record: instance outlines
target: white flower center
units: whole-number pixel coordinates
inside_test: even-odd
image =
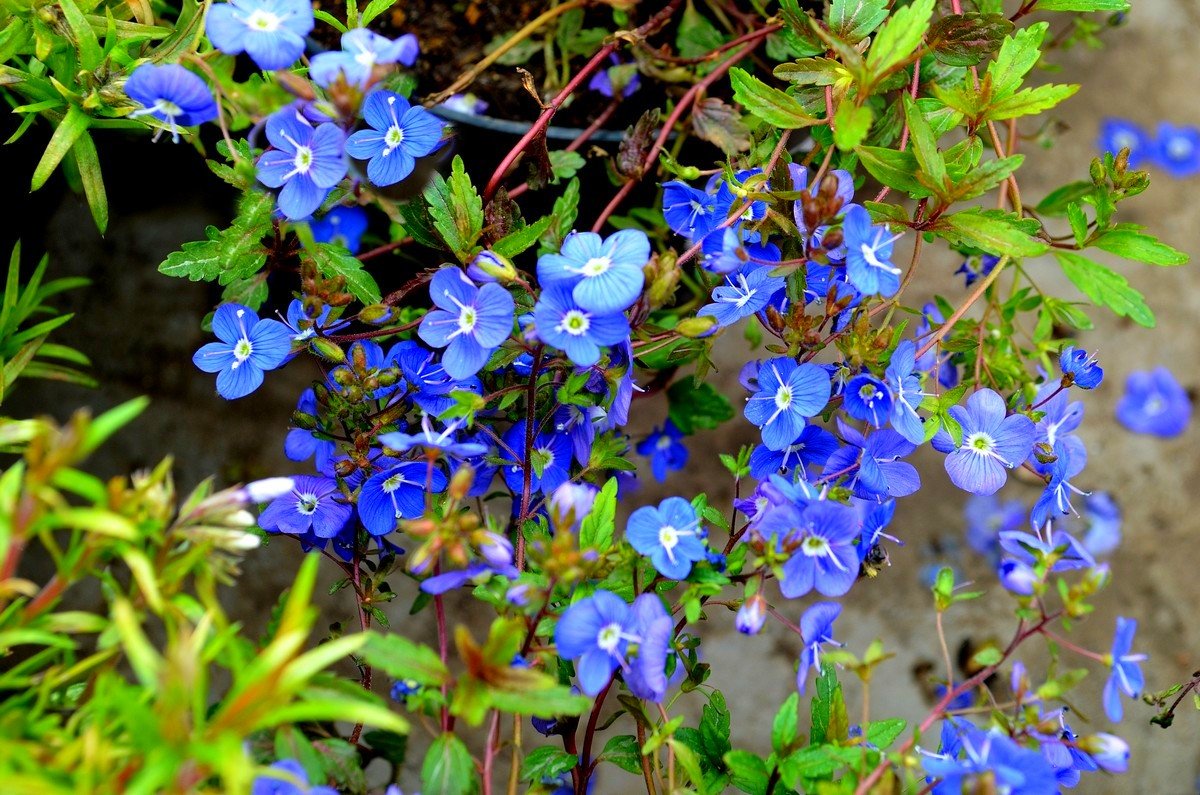
[[[609,654],[613,654],[617,649],[622,638],[622,633],[620,624],[614,622],[607,625],[601,629],[597,637],[596,642],[598,647]]]
[[[459,332],[463,334],[468,334],[475,329],[477,321],[477,314],[475,308],[471,306],[462,306],[458,319],[458,324]]]
[[[397,124],[389,127],[384,136],[385,144],[389,150],[399,147],[404,139],[404,132]]]
[[[306,174],[312,166],[313,158],[313,154],[311,148],[304,146],[297,146],[294,161],[294,168],[293,173]]]
[[[666,450],[670,448],[672,444],[672,439],[668,436],[664,434],[656,441],[655,446],[657,450]]]
[[[234,345],[233,353],[238,362],[241,363],[250,357],[253,351],[252,343],[247,338],[243,337]]]
[[[402,474],[397,474],[388,478],[383,482],[381,487],[384,492],[390,494],[407,482]]]
[[[793,397],[791,386],[783,385],[776,393],[774,399],[776,405],[779,410],[786,410],[791,404]]]
[[[183,109],[177,103],[165,98],[159,98],[154,103],[153,108],[172,119],[184,113]]]
[[[1190,157],[1193,153],[1194,148],[1191,142],[1184,138],[1180,137],[1173,137],[1168,143],[1166,148],[1168,157],[1175,160],[1182,160]]]
[[[315,513],[319,505],[319,501],[315,494],[310,493],[306,493],[299,496],[296,506],[297,511],[302,515],[309,516]]]
[[[993,455],[996,443],[993,437],[986,433],[982,432],[974,432],[966,437],[963,446],[971,451],[981,455]]]
[[[593,277],[598,276],[606,272],[612,265],[612,260],[607,256],[590,258],[582,267],[580,271],[585,277]]]
[[[249,17],[245,19],[245,25],[255,31],[268,32],[272,32],[278,29],[282,22],[282,18],[278,15],[260,8],[253,11]]]
[[[658,536],[659,541],[670,558],[672,557],[673,549],[680,543],[680,533],[677,529],[670,525],[665,525],[660,528]]]
[[[573,336],[581,336],[585,334],[590,327],[590,318],[580,310],[572,309],[565,313],[561,321],[555,329],[560,332],[565,332]]]
[[[831,551],[828,541],[823,537],[815,535],[810,535],[802,542],[801,549],[803,554],[809,557],[824,557],[829,555]]]

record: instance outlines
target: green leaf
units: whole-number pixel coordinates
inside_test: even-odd
[[[1124,276],[1102,265],[1073,252],[1055,251],[1055,255],[1065,274],[1077,288],[1099,306],[1106,306],[1119,316],[1127,316],[1143,327],[1154,327],[1155,319],[1142,294],[1130,286]]]
[[[828,22],[831,31],[848,43],[853,45],[865,38],[887,18],[889,3],[885,0],[833,0],[830,6]]]
[[[862,143],[869,132],[873,119],[873,113],[869,106],[856,107],[851,101],[844,101],[838,106],[834,119],[834,144],[843,151],[850,150]]]
[[[905,720],[898,718],[890,718],[868,723],[864,733],[867,742],[881,749],[887,749],[905,729],[907,725]]]
[[[585,165],[586,160],[577,152],[564,149],[549,152],[549,158],[554,181],[572,178]]]
[[[729,74],[734,93],[734,98],[752,114],[763,121],[783,129],[793,129],[811,126],[819,122],[817,118],[808,113],[799,101],[782,91],[770,86],[738,67],[732,67]]]
[[[676,47],[681,58],[696,58],[704,56],[714,51],[724,43],[725,38],[717,27],[704,15],[696,11],[692,0],[688,0],[680,20],[676,38]]]
[[[366,27],[375,19],[392,8],[400,0],[371,0],[368,4],[362,11],[360,15],[359,26]]]
[[[72,147],[72,153],[78,170],[90,211],[98,229],[102,235],[106,230],[109,218],[106,192],[97,151],[93,139],[85,129]]]
[[[580,524],[579,545],[581,549],[595,549],[602,553],[611,548],[615,530],[616,497],[617,493],[617,478],[610,478],[596,496],[591,510]]]
[[[490,247],[493,252],[502,256],[510,258],[516,256],[533,246],[547,231],[555,220],[552,215],[548,215],[535,222],[514,231],[497,241]]]
[[[929,26],[935,0],[915,0],[911,4],[895,10],[876,35],[867,53],[866,64],[873,82],[877,83],[893,69],[899,66],[912,56]]]
[[[708,383],[703,383],[697,386],[689,379],[682,379],[672,384],[667,393],[669,409],[668,414],[670,420],[687,436],[699,429],[715,429],[722,423],[733,418],[734,410],[727,398]]]
[[[1015,215],[996,210],[981,210],[973,208],[942,217],[938,222],[937,233],[954,244],[976,248],[995,255],[1008,255],[1019,258],[1037,256],[1050,250],[1049,244],[1032,236],[1027,230],[1031,228],[1030,222],[1023,221]]]
[[[250,191],[243,195],[237,216],[227,230],[219,230],[211,226],[206,229],[207,240],[186,243],[180,250],[172,253],[159,265],[158,272],[175,277],[185,277],[193,281],[218,281],[222,284],[228,284],[236,280],[250,278],[259,272],[266,261],[267,252],[261,241],[271,230],[271,216],[275,199],[269,194],[258,191]]]
[[[365,661],[394,679],[411,680],[424,685],[441,685],[449,680],[450,674],[434,650],[397,634],[371,634],[360,653]]]
[[[848,736],[849,725],[841,686],[837,679],[835,666],[828,664],[824,664],[816,681],[816,693],[811,704],[811,719],[810,746],[819,745],[831,741],[844,741]]]
[[[116,432],[131,422],[149,406],[149,399],[145,397],[138,397],[120,404],[98,416],[87,425],[80,448],[81,452],[86,454],[95,450]]]
[[[829,58],[802,58],[792,63],[785,63],[775,67],[773,74],[777,77],[804,86],[812,85],[819,86],[830,86],[849,77],[849,73],[839,61]]]
[[[914,176],[918,170],[917,159],[911,151],[900,152],[896,150],[871,146],[859,146],[855,150],[859,157],[860,164],[881,184],[907,194],[914,198],[924,198],[932,195],[931,191]]]
[[[568,754],[562,749],[551,746],[541,746],[527,753],[521,765],[520,778],[523,781],[540,783],[543,779],[552,779],[571,770],[578,762],[578,756],[574,754]]]
[[[598,760],[611,762],[623,770],[631,774],[642,774],[641,761],[642,755],[636,737],[632,735],[617,735],[612,737],[607,741]]]
[[[1055,106],[1079,91],[1080,85],[1070,85],[1050,84],[1024,90],[1007,97],[992,102],[985,111],[983,120],[1000,121],[1043,112]]]
[[[789,752],[794,746],[798,739],[799,705],[799,693],[792,692],[780,707],[774,718],[771,737],[773,751],[778,755],[783,755]]]
[[[750,752],[742,750],[732,750],[725,755],[724,761],[729,770],[731,777],[731,783],[742,792],[748,795],[765,795],[770,776],[766,764],[762,758]]]
[[[482,200],[473,186],[460,156],[454,156],[451,175],[448,181],[435,172],[425,195],[434,227],[448,247],[462,262],[466,262],[482,231],[483,225]]]
[[[557,252],[561,246],[563,239],[572,229],[577,218],[580,195],[580,182],[578,178],[572,178],[568,183],[562,195],[555,200],[550,217],[554,220],[540,240],[542,252]]]
[[[1049,27],[1047,22],[1040,22],[1027,28],[1021,29],[1004,41],[996,58],[988,67],[987,73],[992,79],[993,97],[1004,97],[1013,95],[1020,86],[1026,74],[1035,66],[1041,55],[1040,46]]]
[[[381,292],[373,277],[364,268],[363,264],[343,246],[335,243],[316,243],[302,250],[301,257],[311,259],[322,276],[328,279],[338,275],[344,279],[347,288],[362,304],[373,304],[381,301]]]
[[[937,147],[937,142],[932,130],[919,107],[906,93],[903,98],[905,116],[910,132],[913,152],[921,171],[927,179],[927,184],[941,195],[947,180],[946,164],[943,156]]]
[[[1093,245],[1107,252],[1124,258],[1161,266],[1176,266],[1186,264],[1189,260],[1189,255],[1157,240],[1152,236],[1132,229],[1115,229],[1106,232],[1093,241]]]
[[[1108,12],[1122,12],[1130,10],[1130,2],[1126,0],[1039,0],[1035,10],[1044,11],[1095,12],[1099,11]]]
[[[475,786],[475,768],[470,753],[461,739],[451,733],[444,733],[435,739],[426,753],[421,770],[422,791],[444,795],[467,795],[473,791]]]
[[[70,105],[61,122],[59,122],[33,174],[30,191],[35,191],[42,187],[59,164],[90,124],[90,117],[78,106]]]
[[[961,201],[979,196],[991,190],[1005,180],[1024,163],[1024,155],[1014,155],[1007,157],[988,161],[971,170],[960,178],[951,180],[949,196],[953,201]]]
[[[1013,30],[1013,23],[1003,14],[983,14],[976,12],[943,16],[934,23],[927,38],[927,43],[938,60],[948,65],[962,67],[977,64],[987,55],[998,49],[1004,37]]]
[[[78,48],[80,58],[79,65],[85,71],[92,72],[98,69],[104,60],[104,55],[94,30],[88,22],[83,12],[73,0],[59,0],[58,5],[71,32],[71,36]]]

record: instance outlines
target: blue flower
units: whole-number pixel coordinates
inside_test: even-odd
[[[955,276],[959,274],[964,275],[964,287],[969,287],[976,281],[989,275],[999,262],[999,257],[987,254],[969,256],[955,272]]]
[[[333,187],[345,177],[347,167],[343,152],[344,134],[336,124],[322,122],[314,128],[310,122],[293,108],[288,107],[269,116],[266,123],[266,135],[273,147],[260,157],[257,167],[257,180],[272,188],[282,188],[278,198],[279,209],[288,220],[305,219],[318,209]]]
[[[655,428],[645,439],[638,443],[636,449],[639,454],[650,457],[652,474],[659,483],[665,482],[668,472],[680,470],[687,464],[689,455],[687,447],[680,441],[686,436],[668,419],[662,429]]]
[[[445,490],[447,482],[445,474],[438,468],[429,469],[425,462],[404,462],[395,467],[375,474],[364,483],[358,498],[359,513],[364,527],[374,536],[382,536],[395,530],[400,519],[416,519],[424,513],[426,493],[440,493]]]
[[[786,598],[799,598],[814,589],[826,596],[840,596],[848,592],[857,578],[860,566],[855,541],[861,529],[855,511],[843,505],[826,501],[809,503],[802,511],[790,505],[771,510],[758,525],[759,532],[766,537],[774,536],[778,542],[793,550],[790,557],[783,566],[780,578],[780,591]]]
[[[719,220],[717,216],[717,201],[714,195],[692,187],[684,182],[676,180],[663,184],[663,214],[668,225],[675,233],[693,240],[701,239],[714,229]]]
[[[819,650],[822,644],[841,646],[833,637],[833,624],[842,611],[841,605],[830,602],[818,602],[809,607],[802,616],[800,622],[802,648],[796,680],[798,690],[803,695],[805,691],[808,671],[812,669],[819,674],[820,670]]]
[[[620,63],[616,55],[609,55],[613,66],[596,72],[589,81],[588,88],[610,98],[614,98],[616,93],[612,75],[616,74],[620,85],[622,98],[627,98],[639,89],[640,77],[637,71],[630,71],[626,65]]]
[[[964,510],[966,522],[966,539],[970,547],[993,562],[997,560],[1000,553],[999,541],[1001,532],[1010,532],[1018,529],[1025,519],[1026,513],[1025,507],[1020,501],[1010,500],[1002,503],[994,496],[981,496],[973,495],[967,500]]]
[[[934,448],[947,453],[945,468],[955,486],[971,493],[986,496],[997,492],[1006,482],[1006,470],[1018,466],[1031,454],[1036,434],[1033,422],[1026,416],[1019,414],[1007,415],[1005,401],[994,390],[982,389],[971,395],[965,407],[955,406],[949,409],[949,415],[961,425],[962,443],[956,447],[946,431],[941,429],[933,440]]]
[[[312,531],[317,538],[329,539],[335,537],[352,515],[352,508],[343,502],[335,480],[331,478],[315,476],[295,476],[293,488],[290,493],[274,500],[260,515],[259,524],[264,530],[295,535]]]
[[[825,464],[822,482],[828,482],[844,476],[850,476],[850,484],[856,496],[863,498],[876,498],[881,496],[900,497],[911,495],[920,488],[920,477],[914,466],[900,459],[914,452],[915,446],[893,430],[883,429],[866,436],[839,420],[839,430],[846,445],[829,457]]]
[[[1052,382],[1047,382],[1040,387],[1035,397],[1034,405],[1038,405],[1043,416],[1036,424],[1035,451],[1041,449],[1043,445],[1050,450],[1060,446],[1065,448],[1078,468],[1082,470],[1087,460],[1087,450],[1082,440],[1073,433],[1080,425],[1084,416],[1084,404],[1079,401],[1072,402],[1067,392]],[[1042,462],[1035,453],[1027,461],[1039,474],[1050,475],[1051,464]]]
[[[1051,795],[1058,792],[1058,784],[1053,769],[1039,752],[1021,747],[1006,735],[997,730],[985,733],[972,727],[966,730],[959,739],[960,749],[966,754],[962,760],[947,754],[926,754],[921,760],[927,774],[937,781],[932,790],[934,795],[959,795],[964,792],[973,792],[986,788],[1009,795]]]
[[[1155,158],[1155,144],[1150,135],[1135,123],[1123,119],[1109,118],[1101,122],[1098,148],[1103,153],[1118,154],[1121,149],[1129,149],[1128,165],[1135,168],[1146,160]]]
[[[1082,471],[1085,462],[1079,461],[1072,456],[1068,447],[1061,442],[1053,446],[1053,453],[1056,459],[1048,465],[1049,480],[1042,494],[1034,505],[1030,515],[1031,524],[1036,528],[1044,526],[1046,522],[1058,515],[1068,515],[1076,512],[1070,502],[1070,492],[1087,495],[1069,483],[1069,479],[1074,477]]]
[[[1010,558],[1006,558],[1001,560],[997,568],[997,575],[1003,587],[1016,595],[1027,596],[1034,594],[1035,586],[1039,580],[1036,571],[1028,563]]]
[[[756,479],[761,480],[772,474],[781,472],[787,474],[797,468],[823,465],[838,448],[838,441],[830,432],[817,425],[809,424],[792,443],[777,451],[760,444],[753,449],[749,460],[750,474]]]
[[[1155,162],[1162,168],[1175,178],[1184,178],[1200,173],[1200,128],[1189,125],[1178,127],[1164,122],[1159,125],[1157,133]]]
[[[1016,530],[1004,531],[1000,533],[1000,547],[1019,561],[1031,566],[1040,561],[1053,557],[1055,561],[1050,570],[1056,572],[1095,567],[1095,561],[1078,540],[1064,530],[1056,530],[1048,526],[1035,527],[1035,534]]]
[[[598,490],[589,484],[568,482],[556,488],[549,499],[548,510],[554,528],[562,527],[573,530],[578,528],[583,519],[591,513]]]
[[[1102,368],[1098,364],[1095,356],[1072,346],[1066,346],[1060,353],[1059,362],[1063,375],[1063,381],[1068,385],[1073,384],[1083,389],[1092,389],[1098,386],[1102,381],[1104,373]]]
[[[1085,513],[1089,522],[1087,530],[1081,542],[1087,552],[1093,556],[1102,556],[1111,553],[1120,545],[1122,517],[1120,509],[1110,495],[1104,492],[1094,492],[1085,498]]]
[[[479,98],[474,93],[455,93],[437,107],[456,113],[471,115],[480,115],[485,113],[489,106],[488,102]]]
[[[899,288],[901,270],[891,262],[893,243],[898,236],[890,236],[887,227],[873,225],[869,213],[860,206],[854,205],[846,212],[843,222],[843,233],[847,250],[846,263],[847,276],[851,284],[864,294],[891,297]]]
[[[579,307],[603,315],[611,315],[625,310],[637,300],[644,285],[643,268],[651,257],[649,240],[643,231],[635,229],[623,229],[604,239],[592,232],[574,232],[566,236],[559,254],[546,254],[539,258],[537,265],[538,279],[543,287],[558,282],[572,288],[572,294]]]
[[[869,423],[875,428],[880,428],[890,418],[894,402],[893,396],[887,384],[869,373],[861,373],[850,380],[843,391],[843,407],[847,414],[853,418]]]
[[[764,309],[773,295],[785,287],[785,278],[770,276],[770,266],[748,265],[742,269],[726,275],[725,283],[714,288],[712,295],[713,303],[703,306],[696,314],[701,317],[710,316],[715,318],[718,327],[725,327]]]
[[[446,572],[432,576],[422,582],[420,587],[423,592],[433,595],[438,595],[470,583],[485,584],[496,575],[515,580],[520,574],[512,562],[512,552],[511,545],[507,545],[507,558],[500,555],[493,555],[491,560],[478,560],[471,563],[464,569]],[[509,544],[505,539],[504,544]]]
[[[262,775],[255,778],[252,783],[251,795],[338,795],[337,790],[327,786],[309,786],[307,774],[300,762],[286,758],[271,765],[270,769],[281,775]]]
[[[648,592],[635,599],[632,610],[636,624],[636,633],[640,638],[636,655],[628,670],[624,674],[626,684],[634,697],[660,704],[665,698],[669,683],[666,668],[671,649],[673,634],[673,622],[658,596]]]
[[[421,106],[411,106],[405,97],[386,91],[376,91],[369,95],[363,103],[362,114],[369,127],[353,133],[346,142],[345,151],[354,158],[367,161],[367,176],[374,185],[384,187],[400,182],[411,174],[415,166],[415,159],[433,152],[440,145],[443,123]]]
[[[518,275],[512,263],[509,259],[489,250],[483,250],[473,258],[467,267],[466,272],[467,276],[477,283],[495,282],[501,279],[510,281]]]
[[[688,501],[678,497],[669,497],[657,507],[644,506],[633,512],[627,524],[626,537],[635,550],[649,558],[657,571],[669,579],[682,580],[688,576],[694,563],[704,559],[706,550],[702,530],[694,509]]]
[[[264,371],[275,369],[286,360],[291,349],[291,335],[284,323],[269,319],[259,319],[250,308],[240,304],[222,304],[214,314],[212,323],[213,333],[222,341],[204,344],[193,356],[193,363],[203,372],[218,373],[216,385],[218,393],[223,397],[230,400],[242,397],[252,392],[262,384]]]
[[[572,288],[562,282],[547,284],[533,310],[538,336],[544,342],[564,351],[574,364],[585,367],[596,364],[600,360],[601,346],[615,345],[628,339],[630,330],[627,319],[621,313],[603,314],[582,308],[573,297]]]
[[[1116,406],[1116,419],[1131,431],[1169,438],[1180,435],[1190,423],[1191,403],[1188,395],[1169,370],[1160,366],[1149,372],[1132,372],[1127,378],[1124,394]]]
[[[1123,773],[1127,771],[1130,757],[1130,749],[1128,743],[1119,737],[1108,733],[1099,732],[1093,735],[1086,736],[1078,740],[1078,745],[1098,767],[1110,773]]]
[[[531,467],[530,478],[531,490],[551,494],[560,486],[571,478],[569,470],[572,459],[571,439],[565,434],[554,432],[545,432],[534,436],[533,450],[530,455]],[[504,480],[509,489],[519,495],[523,492],[524,480],[523,462],[526,448],[526,420],[520,420],[512,425],[502,438],[507,448],[501,450],[505,463],[502,470]]]
[[[336,446],[333,440],[319,437],[314,431],[303,428],[293,428],[286,434],[284,447],[285,455],[289,460],[301,462],[315,457],[315,468],[319,471],[325,471],[326,467],[336,450]],[[299,399],[296,411],[313,417],[317,417],[317,407],[314,391],[310,388],[303,391]]]
[[[1123,708],[1120,696],[1122,693],[1135,700],[1139,698],[1144,687],[1144,679],[1140,666],[1141,662],[1149,658],[1147,654],[1131,654],[1134,635],[1137,628],[1137,620],[1118,617],[1116,621],[1116,630],[1111,650],[1109,663],[1112,669],[1104,687],[1103,696],[1104,710],[1111,721],[1120,722],[1123,716]]]
[[[149,116],[165,124],[175,142],[179,141],[179,128],[194,126],[215,119],[218,114],[217,104],[209,88],[202,78],[178,64],[162,64],[144,63],[134,70],[124,85],[125,93],[144,107],[130,113],[129,118]]]
[[[310,222],[311,231],[315,242],[334,243],[342,246],[353,254],[357,254],[361,245],[361,239],[368,227],[368,216],[363,208],[356,206],[337,206],[323,216]]]
[[[725,274],[744,269],[779,262],[781,258],[781,252],[775,244],[760,242],[758,233],[749,232],[741,222],[728,227],[715,230],[704,238],[702,247],[704,268],[715,273]]]
[[[894,351],[885,374],[893,400],[890,420],[893,428],[910,443],[920,445],[924,440],[925,432],[922,420],[915,411],[925,394],[921,390],[920,378],[916,375],[915,344],[912,340],[905,340],[898,345]]]
[[[300,57],[305,48],[305,37],[314,27],[313,5],[307,0],[232,0],[210,6],[206,20],[206,33],[213,46],[226,53],[234,55],[246,51],[258,67],[264,70],[287,69]]]
[[[292,339],[297,342],[304,342],[315,336],[318,329],[328,332],[349,325],[348,321],[342,321],[330,324],[328,319],[333,307],[328,304],[324,305],[320,314],[316,319],[312,318],[306,313],[304,302],[299,299],[293,299],[289,304],[284,323],[292,332]]]
[[[495,350],[511,333],[514,316],[514,302],[510,293],[498,284],[487,284],[477,289],[458,267],[444,267],[434,275],[430,284],[430,296],[437,309],[429,312],[422,318],[418,331],[422,340],[436,348],[445,348],[442,361],[447,374],[452,378],[461,379],[475,375],[484,365]]]
[[[748,399],[744,414],[749,421],[761,429],[764,444],[771,450],[781,450],[795,441],[805,427],[807,418],[815,415],[825,408],[831,394],[831,382],[827,370],[815,364],[798,364],[792,359],[780,357],[765,362],[758,371],[758,391]]]
[[[423,414],[420,432],[413,434],[394,432],[382,434],[377,438],[380,444],[399,452],[405,452],[418,447],[427,455],[437,453],[456,458],[469,458],[485,454],[487,446],[477,442],[458,442],[453,434],[463,425],[461,420],[449,423],[440,433],[434,431],[431,419],[428,414]]]
[[[860,562],[865,562],[874,554],[878,555],[878,559],[884,561],[888,560],[886,551],[882,550],[880,539],[886,539],[901,546],[905,544],[895,536],[884,532],[894,517],[896,506],[894,498],[877,503],[866,500],[860,501],[858,506],[863,514],[862,525],[858,542],[856,546]]]
[[[386,65],[400,63],[409,67],[415,63],[419,50],[417,38],[412,33],[402,36],[394,41],[364,28],[356,28],[344,33],[341,40],[343,50],[339,52],[327,52],[314,55],[311,61],[309,72],[311,79],[320,86],[328,88],[341,76],[348,85],[364,87],[369,83],[375,64]]]
[[[571,605],[559,619],[555,629],[555,641],[559,657],[574,660],[581,690],[589,696],[595,696],[608,684],[616,667],[627,666],[626,655],[630,642],[639,642],[643,639],[637,633],[637,616],[621,598],[606,590],[597,590],[594,594]]]

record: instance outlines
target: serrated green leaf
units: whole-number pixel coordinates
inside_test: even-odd
[[[924,198],[932,195],[931,191],[914,177],[919,168],[915,156],[909,151],[901,152],[896,150],[871,146],[860,146],[855,149],[861,165],[878,181],[885,186],[902,192],[914,198]]]
[[[889,3],[885,0],[834,0],[830,5],[828,23],[831,31],[848,43],[853,45],[870,35],[887,17]]]
[[[1040,46],[1050,25],[1045,22],[1039,22],[1027,28],[1021,29],[1005,39],[994,61],[988,65],[987,73],[992,82],[993,96],[999,98],[1010,96],[1015,93],[1020,86],[1026,74],[1035,66],[1041,55]]]
[[[696,387],[690,380],[680,380],[671,385],[667,393],[669,408],[668,415],[671,421],[685,434],[690,435],[698,429],[713,429],[734,416],[734,410],[727,398],[708,383],[703,383]]]
[[[546,232],[555,220],[552,215],[548,215],[535,222],[514,231],[497,241],[490,247],[493,252],[502,256],[510,258],[518,255],[534,245]]]
[[[1073,85],[1050,84],[1020,91],[1012,95],[992,102],[985,111],[983,120],[1000,121],[1043,112],[1057,105],[1077,92],[1081,86]]]
[[[766,764],[762,758],[752,753],[742,750],[732,750],[725,755],[724,761],[730,772],[732,785],[747,795],[765,795],[770,777]]]
[[[440,685],[449,680],[450,674],[435,650],[397,634],[380,635],[372,633],[360,652],[364,660],[392,678],[399,680],[410,679],[423,685]]]
[[[609,738],[599,758],[600,761],[607,761],[612,763],[630,774],[641,774],[641,750],[634,735],[617,735]]]
[[[1189,255],[1157,240],[1153,236],[1134,230],[1116,229],[1104,233],[1092,242],[1095,247],[1124,258],[1161,266],[1176,266],[1186,264],[1189,260]]]
[[[428,749],[422,765],[421,780],[423,791],[443,795],[468,795],[473,791],[475,783],[475,769],[471,755],[462,740],[452,733],[445,733],[436,738]]]
[[[1073,252],[1055,251],[1055,255],[1065,274],[1077,288],[1098,305],[1107,307],[1120,316],[1127,316],[1143,327],[1155,327],[1155,318],[1141,293],[1130,286],[1124,276],[1100,264]]]
[[[973,208],[945,216],[939,220],[936,233],[956,245],[970,246],[995,255],[1007,255],[1019,258],[1037,256],[1050,250],[1050,244],[1031,236],[1025,229],[1029,226],[1015,215],[994,210],[981,210]]]
[[[782,91],[770,86],[738,67],[730,69],[729,75],[735,98],[747,111],[761,120],[783,129],[795,129],[811,126],[821,121],[810,114],[799,101]]]
[[[1131,6],[1129,0],[1039,0],[1036,7],[1038,11],[1095,12],[1122,12],[1129,11]]]
[[[946,165],[942,153],[938,150],[936,138],[923,113],[912,99],[906,93],[903,97],[905,118],[909,128],[914,156],[921,171],[927,179],[927,184],[940,195],[944,189],[947,178]]]
[[[771,738],[772,748],[777,755],[782,755],[788,753],[798,740],[799,704],[799,693],[791,693],[777,711],[773,721]]]
[[[530,782],[540,783],[544,779],[553,779],[571,770],[578,762],[578,756],[574,754],[569,754],[560,748],[549,746],[543,746],[534,749],[526,754],[521,764],[520,780]]]
[[[207,240],[186,243],[159,265],[159,272],[170,276],[187,278],[193,281],[217,281],[224,285],[240,279],[247,279],[258,273],[266,261],[267,251],[260,241],[271,231],[271,215],[274,205],[274,197],[263,192],[251,191],[244,194],[239,207],[238,215],[228,229],[220,230],[210,226],[206,231]]]
[[[893,69],[899,66],[912,56],[929,26],[935,0],[915,0],[911,4],[894,10],[875,37],[866,55],[866,66],[870,73],[872,81],[877,83]]]
[[[864,732],[865,737],[867,742],[881,749],[887,749],[905,729],[907,725],[905,720],[898,718],[890,718],[868,723]]]
[[[454,156],[450,178],[446,179],[435,173],[425,195],[434,227],[450,250],[463,262],[467,261],[482,232],[483,224],[482,200],[472,183],[460,156]]]

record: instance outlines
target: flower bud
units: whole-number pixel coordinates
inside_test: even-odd
[[[326,338],[320,337],[314,337],[309,341],[310,349],[318,356],[327,361],[338,364],[345,362],[345,352],[338,344]]]
[[[746,600],[738,611],[735,620],[735,626],[740,633],[751,635],[759,634],[765,622],[767,604],[765,599],[759,594],[754,594]]]
[[[680,335],[691,339],[702,337],[710,333],[716,325],[716,318],[709,316],[702,317],[691,317],[680,321],[675,328]]]
[[[488,531],[483,534],[484,538],[478,546],[479,552],[490,565],[498,567],[512,565],[513,549],[511,543],[505,538],[496,533]]]
[[[393,319],[394,315],[394,311],[392,307],[382,304],[373,304],[365,307],[359,314],[358,319],[362,322],[373,325],[381,325]]]
[[[587,484],[577,484],[568,481],[557,488],[551,496],[549,506],[552,523],[556,529],[572,530],[591,512],[597,491],[594,487]]]
[[[507,589],[505,596],[507,602],[517,607],[526,607],[529,603],[529,596],[530,586],[526,583],[515,583]]]
[[[467,276],[477,283],[496,282],[508,283],[517,277],[517,270],[508,258],[485,249],[477,255],[469,264],[466,270]]]
[[[677,264],[677,258],[672,252],[652,258],[645,268],[646,282],[647,286],[645,292],[647,299],[652,307],[658,307],[667,304],[676,291],[681,277],[681,270]]]
[[[470,464],[464,463],[455,470],[450,482],[448,492],[452,500],[462,500],[466,498],[474,482],[475,472],[474,468]]]
[[[355,462],[349,459],[343,459],[337,461],[334,466],[335,475],[342,478],[350,477],[357,469]]]
[[[291,423],[294,427],[306,430],[313,430],[319,427],[319,422],[317,417],[311,414],[299,411],[295,411],[291,417]]]
[[[1094,760],[1099,767],[1110,773],[1123,773],[1127,771],[1130,754],[1129,744],[1118,736],[1103,732],[1079,738],[1077,742],[1080,749],[1091,755]]]
[[[1024,563],[1011,559],[1006,559],[1001,562],[998,573],[1002,585],[1012,593],[1023,596],[1033,595],[1038,576],[1031,567]]]

